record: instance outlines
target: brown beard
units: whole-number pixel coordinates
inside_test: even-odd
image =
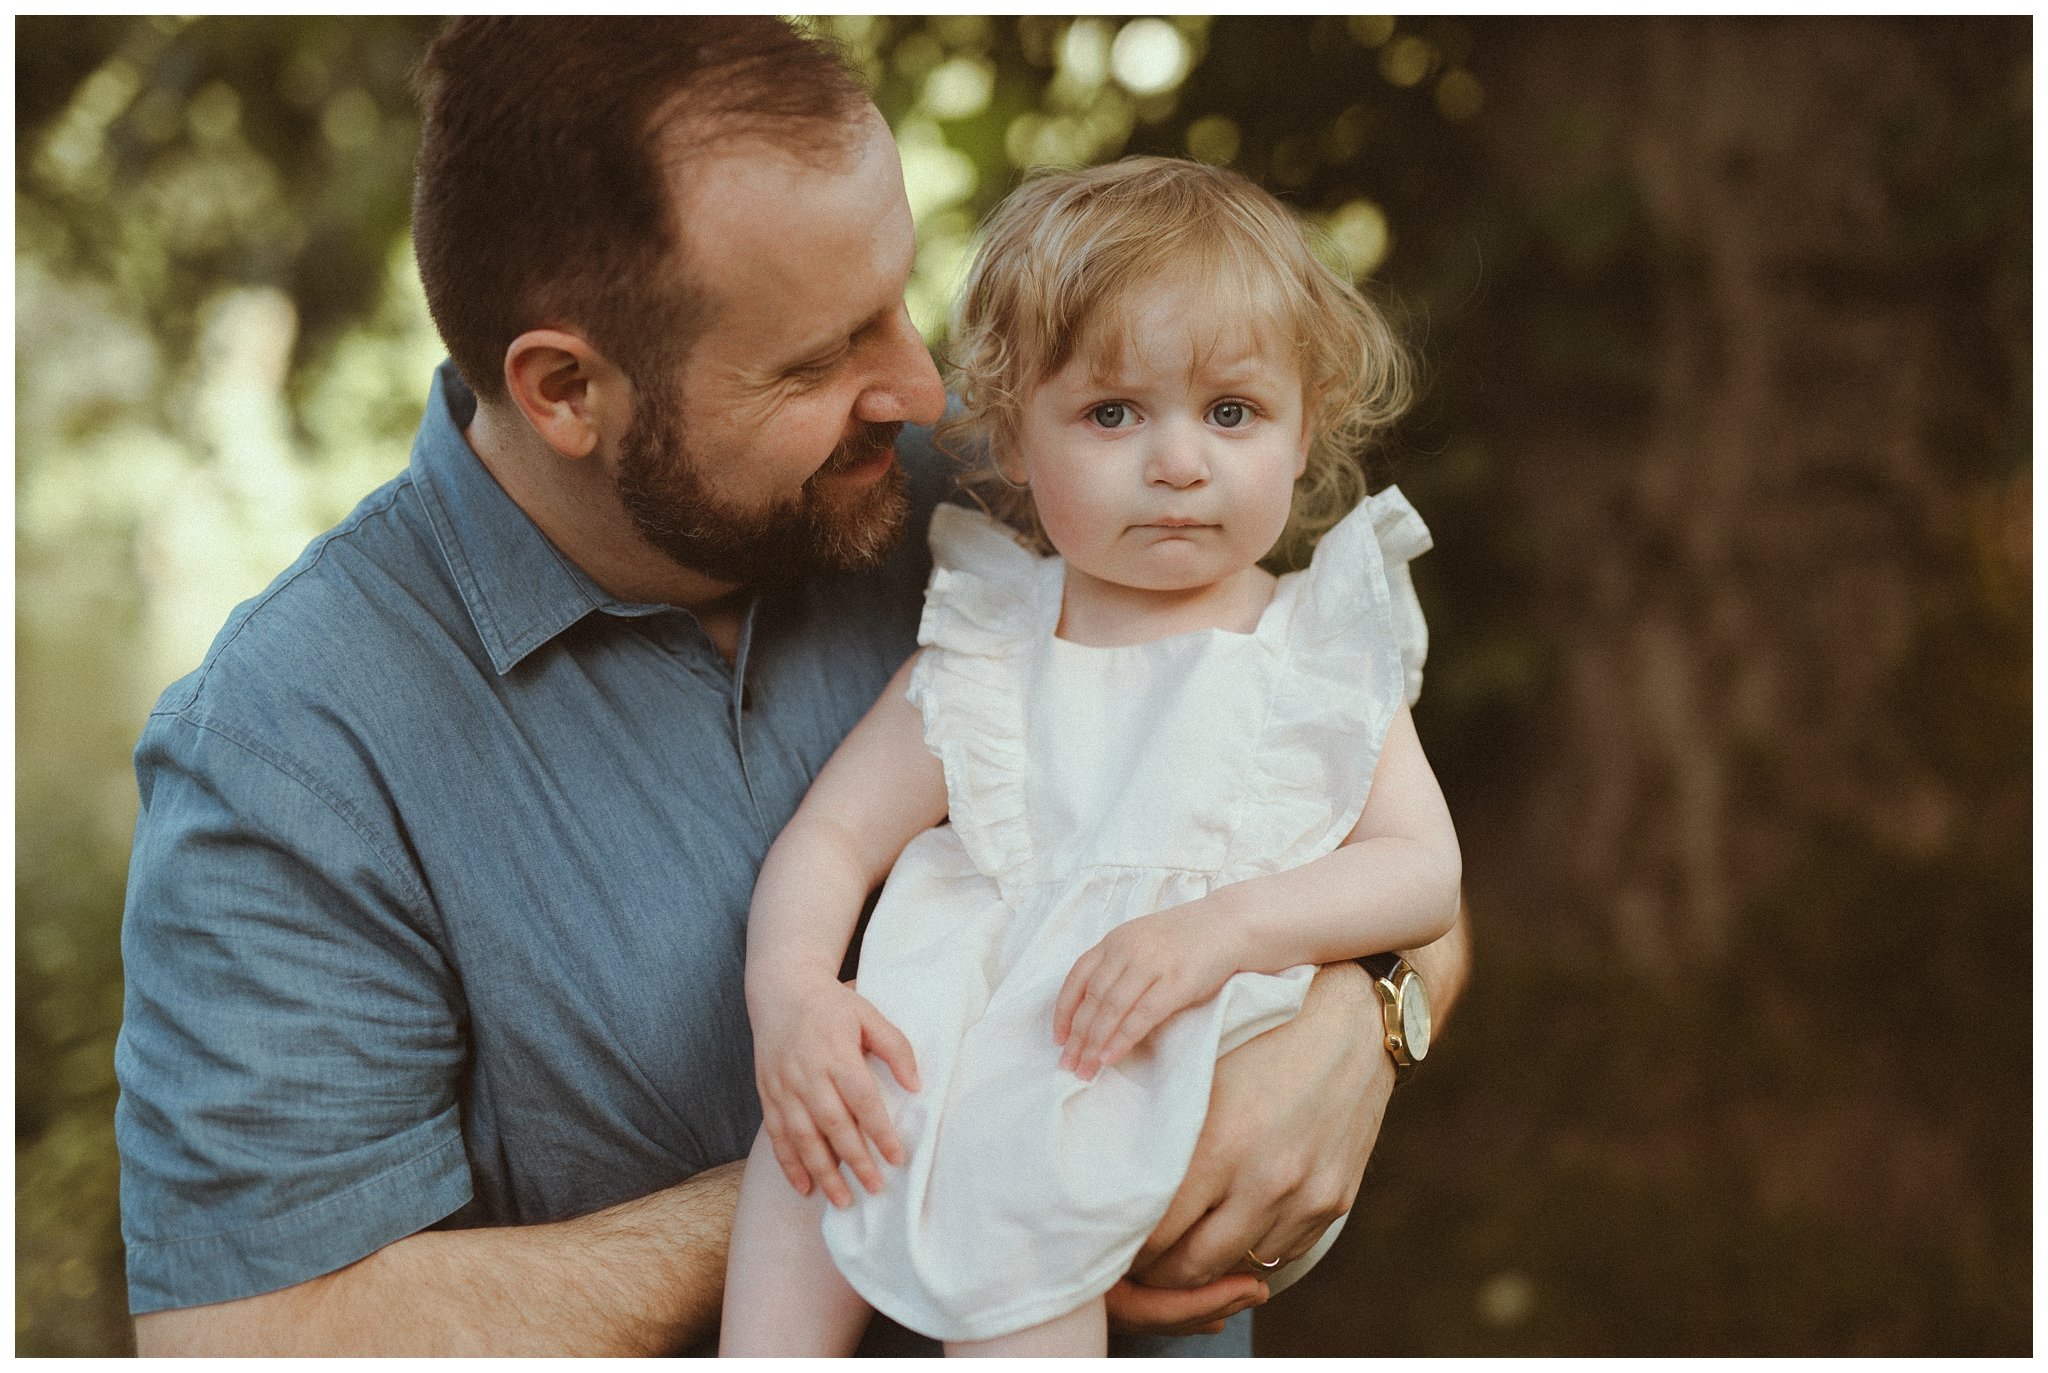
[[[819,573],[861,571],[877,566],[900,539],[909,515],[907,481],[899,463],[871,484],[847,493],[821,486],[819,477],[859,466],[893,444],[901,424],[866,424],[843,442],[792,498],[756,512],[738,508],[713,495],[700,474],[702,456],[689,453],[686,433],[677,409],[655,391],[642,387],[631,427],[621,436],[617,493],[640,535],[680,566],[718,581],[759,588],[787,586]]]

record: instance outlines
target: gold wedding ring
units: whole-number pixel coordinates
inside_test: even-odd
[[[1246,1251],[1248,1257],[1254,1266],[1260,1270],[1269,1272],[1282,1266],[1283,1261],[1277,1260],[1269,1262],[1261,1260],[1253,1250],[1249,1248]]]

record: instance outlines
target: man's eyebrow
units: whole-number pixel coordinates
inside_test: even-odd
[[[809,366],[836,356],[846,348],[848,336],[835,334],[806,345],[793,351],[782,365],[785,370]]]
[[[868,317],[852,323],[849,327],[821,331],[802,345],[789,351],[783,364],[784,369],[803,367],[840,353],[854,337],[883,320],[890,311],[885,308]]]

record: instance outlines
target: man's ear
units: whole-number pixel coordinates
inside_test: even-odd
[[[557,329],[534,329],[521,334],[507,347],[504,372],[508,396],[537,434],[559,455],[578,460],[596,452],[605,433],[618,433],[629,413],[629,387],[624,374],[579,334]]]

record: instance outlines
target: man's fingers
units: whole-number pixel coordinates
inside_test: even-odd
[[[917,1091],[920,1085],[913,1047],[907,1037],[877,1009],[863,1000],[860,1004],[859,1017],[863,1026],[865,1047],[887,1065],[898,1083],[906,1091]]]
[[[1283,1209],[1271,1217],[1272,1223],[1262,1237],[1249,1247],[1264,1261],[1291,1262],[1310,1251],[1339,1216],[1325,1217],[1319,1213],[1296,1216]]]
[[[1205,1158],[1199,1153],[1168,1207],[1135,1256],[1132,1272],[1149,1279],[1152,1266],[1175,1246],[1192,1227],[1224,1198],[1227,1177],[1212,1166],[1204,1168]]]
[[[1149,1280],[1175,1284],[1207,1283],[1244,1266],[1248,1254],[1272,1226],[1272,1209],[1252,1206],[1234,1197],[1201,1217],[1145,1271]],[[1267,1260],[1282,1256],[1260,1252],[1260,1259]]]
[[[1153,1288],[1122,1279],[1106,1295],[1108,1318],[1117,1329],[1137,1333],[1176,1334],[1208,1329],[1240,1310],[1267,1300],[1264,1282],[1248,1274],[1232,1274],[1206,1285],[1189,1289]]]

